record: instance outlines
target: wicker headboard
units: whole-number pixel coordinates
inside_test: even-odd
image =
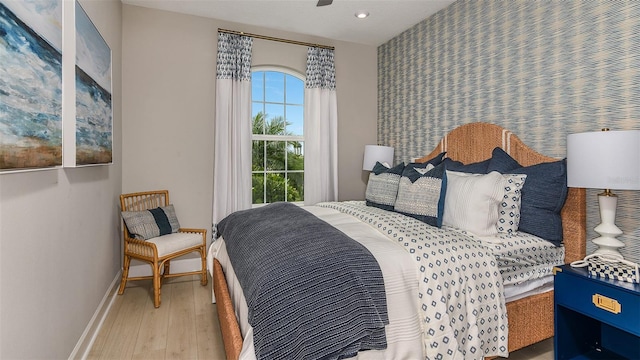
[[[446,156],[454,160],[460,161],[465,164],[481,161],[490,158],[494,148],[499,146],[523,166],[528,166],[544,162],[557,161],[557,159],[540,154],[523,143],[517,136],[495,124],[477,122],[463,125],[451,131],[441,140],[439,145],[429,154],[415,161],[420,162],[427,161],[443,151],[447,152]],[[586,254],[586,189],[569,188],[567,199],[561,213],[563,228],[563,234],[565,249],[565,263],[583,259]]]

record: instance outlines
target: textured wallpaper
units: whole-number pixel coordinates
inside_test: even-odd
[[[640,1],[604,0],[537,1],[531,0],[487,0],[471,1],[460,0],[406,31],[378,48],[378,139],[381,144],[395,147],[396,163],[429,153],[444,134],[461,124],[478,121],[496,123],[512,131],[531,147],[546,155],[561,158],[566,155],[566,135],[574,132],[593,131],[606,127],[615,130],[640,129]],[[639,211],[640,192],[616,191],[619,196],[617,224],[625,233],[621,238],[627,245],[622,251],[626,258],[640,263],[640,220]],[[587,221],[588,239],[596,237],[592,229],[600,222],[596,196],[599,191],[589,190],[587,194],[588,217]],[[587,252],[592,252],[596,248],[588,241]]]

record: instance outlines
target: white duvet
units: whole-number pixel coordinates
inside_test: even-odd
[[[305,209],[337,228],[367,248],[375,257],[383,273],[389,319],[389,324],[386,328],[387,349],[383,351],[374,350],[359,352],[357,359],[423,359],[423,332],[419,315],[418,294],[418,273],[409,253],[400,245],[392,241],[375,229],[351,216],[332,209],[313,206],[306,206]],[[248,312],[244,295],[232,268],[223,239],[220,238],[210,246],[208,259],[210,272],[213,268],[212,264],[213,258],[218,259],[224,270],[244,341],[240,359],[244,360],[255,359],[252,337],[252,329],[248,321]]]

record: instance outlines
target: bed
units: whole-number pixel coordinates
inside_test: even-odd
[[[415,160],[419,163],[426,162],[445,152],[447,158],[466,164],[477,163],[493,157],[497,147],[522,166],[527,167],[537,164],[555,162],[559,160],[539,154],[524,144],[517,136],[497,125],[485,123],[470,123],[456,128],[444,137],[433,152]],[[508,351],[511,352],[553,336],[553,291],[548,291],[549,283],[546,283],[547,290],[534,290],[538,285],[542,285],[539,279],[525,283],[532,283],[530,291],[520,290],[515,296],[509,295],[504,305],[508,319]],[[238,308],[242,306],[237,297],[239,285],[236,280],[229,281],[229,261],[225,257],[225,249],[220,250],[220,243],[216,242],[210,249],[209,258],[213,281],[213,289],[227,358],[236,359],[240,357],[244,347],[251,349],[251,345],[243,340],[240,323],[246,323],[245,315]],[[568,263],[585,257],[586,215],[585,190],[581,189],[569,188],[561,211],[563,247],[564,263]],[[410,348],[415,345],[415,332],[400,329],[390,335],[407,333],[412,335],[405,336],[407,343],[397,342],[389,352],[364,351],[358,354],[358,358],[395,358],[397,347]],[[339,218],[332,212],[339,208],[344,212],[360,211],[360,204],[345,202],[346,203],[329,204],[314,210],[320,215]],[[412,306],[400,305],[406,299],[399,296],[398,300],[388,301],[390,323],[394,323],[393,316],[415,316],[404,313],[397,315],[397,307],[408,308]],[[373,213],[369,212],[359,217],[388,216],[384,213],[372,208]],[[512,276],[503,272],[504,283],[508,284]],[[502,300],[509,287],[505,285],[500,291]],[[396,355],[406,358],[413,358],[412,352]],[[526,253],[528,247],[524,246],[518,251]],[[405,289],[404,291],[415,293],[416,289]],[[339,220],[338,223],[351,223],[347,220]],[[422,344],[427,347],[423,333]]]

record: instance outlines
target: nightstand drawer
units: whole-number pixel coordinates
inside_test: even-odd
[[[640,302],[637,294],[620,287],[601,281],[579,276],[566,276],[570,274],[557,274],[555,281],[555,298],[557,305],[564,306],[635,335],[640,337]]]

